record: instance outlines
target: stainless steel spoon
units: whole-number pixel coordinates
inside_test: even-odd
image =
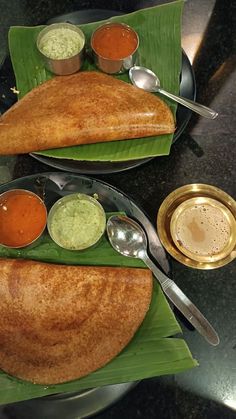
[[[188,108],[206,118],[215,119],[218,115],[218,113],[211,109],[205,106],[193,101],[186,98],[180,97],[166,91],[160,87],[160,81],[155,73],[149,69],[144,67],[139,66],[135,66],[129,69],[129,76],[132,83],[134,85],[137,87],[150,92],[158,92]]]
[[[214,329],[193,303],[189,300],[175,283],[169,278],[152,262],[147,253],[147,238],[145,233],[141,226],[133,220],[125,216],[111,216],[107,222],[107,232],[109,240],[113,248],[124,256],[132,257],[141,259],[147,265],[161,285],[162,289],[171,301],[204,338],[212,345],[219,345],[219,337]]]

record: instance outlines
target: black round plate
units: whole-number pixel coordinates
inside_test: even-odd
[[[6,184],[0,186],[0,193],[16,188],[20,188],[30,190],[43,197],[48,210],[54,202],[63,196],[76,192],[85,193],[91,195],[98,194],[99,199],[105,210],[110,212],[123,211],[129,216],[137,220],[144,228],[147,234],[149,245],[150,256],[160,265],[166,274],[169,274],[170,268],[166,253],[159,240],[155,229],[143,211],[127,196],[113,186],[99,180],[83,176],[60,172],[49,172],[45,173],[32,175],[14,180]],[[131,382],[97,388],[77,393],[64,393],[17,403],[7,406],[7,410],[11,417],[26,419],[60,419],[86,418],[91,416],[106,408],[117,401],[135,386],[136,382]]]
[[[67,159],[59,159],[42,156],[31,153],[32,157],[41,162],[55,168],[71,172],[85,174],[104,174],[120,172],[137,167],[153,159],[153,157],[135,160],[129,160],[120,162],[78,161]],[[83,24],[110,18],[121,13],[113,10],[97,9],[89,9],[87,10],[82,10],[59,16],[49,20],[48,24],[59,22],[68,22],[74,24]],[[14,73],[11,64],[9,55],[6,58],[0,71],[0,79],[1,83],[0,92],[0,112],[2,113],[8,109],[15,101],[15,96],[9,88],[15,85]],[[196,86],[194,74],[190,61],[184,51],[182,51],[182,68],[180,84],[180,95],[189,99],[195,100],[196,94]],[[177,140],[180,136],[188,123],[191,116],[191,111],[183,106],[178,105],[176,116],[177,125],[177,129],[173,138],[173,142]]]

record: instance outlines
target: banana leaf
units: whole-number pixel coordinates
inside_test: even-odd
[[[150,308],[142,324],[131,341],[123,351],[104,367],[81,379],[57,385],[49,386],[36,385],[10,376],[0,370],[0,404],[20,401],[62,392],[71,392],[83,390],[88,388],[139,380],[146,378],[168,374],[174,374],[195,367],[197,363],[192,356],[185,341],[180,338],[168,338],[182,331],[159,285],[155,280]],[[144,267],[144,263],[136,259],[124,257],[113,250],[105,235],[97,246],[86,251],[76,252],[62,249],[53,242],[46,232],[35,245],[22,249],[11,249],[0,246],[0,257],[7,257],[39,260],[47,262],[80,265],[103,265],[117,266]]]
[[[183,0],[179,0],[171,3],[134,12],[130,14],[109,19],[111,21],[119,21],[129,24],[138,32],[140,40],[138,63],[151,69],[158,74],[163,87],[174,93],[179,93],[181,66],[181,20],[183,4]],[[88,161],[120,161],[144,158],[169,154],[173,137],[173,134],[132,140],[116,141],[47,150],[36,153],[49,157]],[[9,33],[9,46],[11,58],[16,79],[16,83],[20,98],[36,86],[53,77],[53,74],[46,70],[36,47],[36,39],[43,26],[36,27],[11,27]],[[85,34],[88,44],[92,32],[101,22],[79,25]],[[94,64],[86,60],[82,70],[96,71]],[[166,100],[175,116],[177,104]],[[129,83],[128,74],[116,76]]]

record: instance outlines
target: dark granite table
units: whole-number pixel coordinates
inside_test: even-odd
[[[236,198],[235,180],[236,176],[235,163],[236,99],[235,42],[236,38],[235,3],[230,0],[188,0],[185,5],[183,21],[182,44],[194,67],[197,85],[197,101],[210,106],[219,112],[218,120],[213,121],[193,116],[188,127],[172,148],[170,156],[154,159],[145,165],[127,172],[110,175],[97,176],[122,190],[137,202],[149,215],[155,224],[157,211],[164,198],[174,189],[185,184],[199,182],[217,186]],[[199,360],[200,366],[188,372],[173,376],[143,381],[113,407],[99,415],[100,419],[117,418],[186,418],[190,419],[219,418],[236,418],[236,338],[235,289],[236,263],[232,262],[226,266],[213,271],[201,271],[187,268],[172,259],[172,270],[175,281],[196,304],[214,325],[219,333],[222,343],[217,347],[211,347],[194,331],[187,328],[182,324],[184,335],[195,357]],[[83,8],[106,8],[128,12],[136,9],[162,3],[157,1],[108,1],[66,0],[62,1],[44,0],[0,0],[0,63],[7,52],[7,31],[10,25],[36,25],[58,14],[65,13]],[[23,156],[9,160],[0,159],[0,170],[1,182],[14,178],[51,169],[28,156]]]

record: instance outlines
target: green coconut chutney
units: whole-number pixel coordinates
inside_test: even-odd
[[[105,213],[102,207],[94,198],[81,194],[73,194],[63,198],[57,202],[49,213],[48,224],[49,233],[54,241],[59,245],[64,248],[72,250],[81,250],[90,247],[98,241],[104,232],[106,223],[106,218]]]
[[[82,49],[84,45],[84,40],[80,34],[72,29],[66,28],[60,27],[62,28],[56,28],[49,31],[44,35],[40,41],[39,47],[41,52],[46,56],[52,59],[66,59],[71,57],[79,53]]]

